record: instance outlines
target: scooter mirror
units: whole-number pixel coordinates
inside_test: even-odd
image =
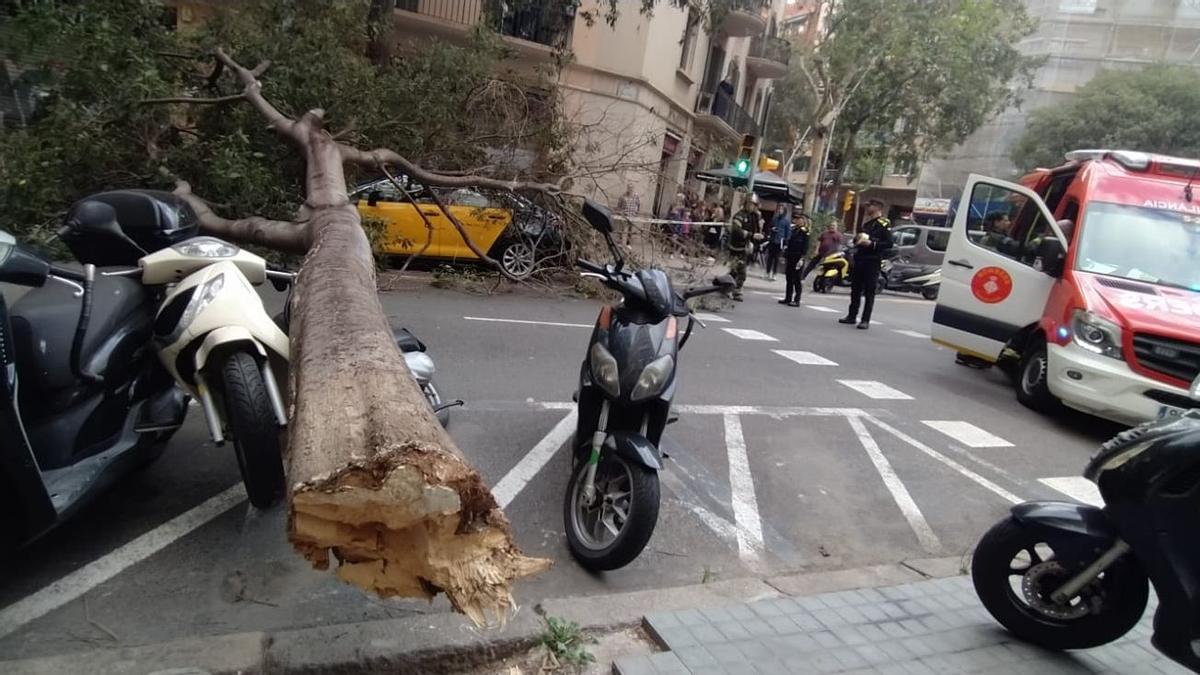
[[[582,209],[583,215],[593,229],[605,235],[610,235],[613,231],[612,216],[610,211],[602,205],[590,199],[585,199]]]

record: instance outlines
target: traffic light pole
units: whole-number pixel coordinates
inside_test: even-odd
[[[751,164],[747,181],[747,192],[753,200],[755,178],[758,170],[763,139],[766,133],[770,110],[773,98],[773,91],[768,94],[764,106],[762,120],[759,131],[754,146],[751,157]]]

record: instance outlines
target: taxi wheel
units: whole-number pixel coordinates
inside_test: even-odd
[[[1048,360],[1047,347],[1044,339],[1034,338],[1021,356],[1016,385],[1018,401],[1029,408],[1042,413],[1054,413],[1061,409],[1061,403],[1050,391],[1048,385]]]
[[[536,256],[533,246],[528,242],[521,240],[513,240],[504,244],[497,254],[496,258],[504,270],[513,277],[524,279],[533,273],[536,262]]]

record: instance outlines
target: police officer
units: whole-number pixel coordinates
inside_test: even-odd
[[[810,218],[804,214],[796,214],[787,240],[785,244],[785,277],[786,281],[785,296],[779,303],[794,307],[799,307],[802,290],[805,255],[808,251],[810,234],[809,229]]]
[[[749,197],[744,207],[731,221],[727,246],[727,250],[730,256],[729,271],[736,285],[731,297],[736,301],[743,301],[742,289],[746,279],[747,261],[750,254],[751,247],[753,240],[761,240],[761,217],[758,212],[758,205]]]
[[[894,245],[889,220],[883,217],[884,204],[877,200],[870,200],[866,207],[866,220],[854,240],[855,248],[851,278],[851,299],[847,317],[838,320],[843,324],[853,324],[858,322],[857,328],[864,330],[868,328],[873,307],[876,288],[883,258]],[[857,317],[861,301],[864,309],[860,322]]]

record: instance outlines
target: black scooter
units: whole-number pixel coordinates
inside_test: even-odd
[[[181,426],[187,411],[186,398],[162,367],[150,345],[156,303],[137,280],[101,275],[88,263],[82,271],[56,266],[21,246],[7,232],[0,232],[0,281],[28,288],[11,306],[0,296],[0,468],[0,548],[10,549],[34,539],[54,527],[116,479],[156,458],[169,436]]]
[[[715,285],[676,293],[667,274],[660,269],[624,270],[624,260],[612,238],[612,216],[605,207],[586,200],[582,212],[592,227],[603,235],[616,263],[602,266],[582,259],[577,261],[585,277],[595,278],[622,294],[622,302],[601,309],[581,370],[577,427],[573,443],[572,472],[564,499],[564,519],[569,549],[580,565],[592,570],[610,570],[624,566],[638,556],[654,532],[659,508],[658,470],[663,466],[659,447],[675,391],[678,352],[688,340],[695,322],[685,299],[728,290],[735,284],[728,275],[713,280]],[[687,328],[680,337],[678,321],[687,319]]]
[[[1051,649],[1082,649],[1104,644],[1120,638],[1140,620],[1148,600],[1148,577],[1159,595],[1152,642],[1164,655],[1200,673],[1200,411],[1194,408],[1183,416],[1154,421],[1124,432],[1104,444],[1085,470],[1084,476],[1096,483],[1106,506],[1100,508],[1074,503],[1033,501],[1015,506],[1010,516],[993,527],[980,541],[971,567],[976,592],[991,615],[1018,637]],[[1200,398],[1200,384],[1195,384],[1192,396]]]

